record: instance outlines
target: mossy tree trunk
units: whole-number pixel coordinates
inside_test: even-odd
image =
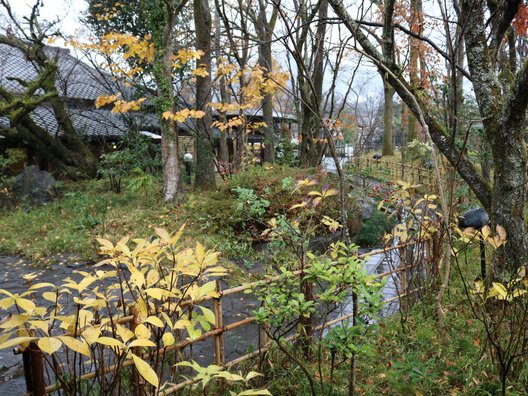
[[[172,58],[174,51],[172,33],[176,23],[176,17],[177,13],[171,0],[164,0],[164,25],[157,26],[153,30],[153,38],[156,50],[154,69],[157,90],[156,107],[160,119],[161,133],[161,147],[163,174],[163,200],[166,202],[175,202],[181,189],[179,149],[179,141],[177,123],[172,120],[166,120],[161,115],[168,110],[174,114],[177,110],[174,97],[172,66]]]
[[[1,132],[7,140],[21,142],[43,159],[52,164],[54,173],[63,174],[70,178],[78,179],[87,176],[91,177],[95,176],[97,163],[88,146],[73,126],[64,98],[60,97],[56,85],[58,69],[57,64],[58,60],[45,54],[43,41],[47,38],[43,33],[30,31],[31,42],[13,37],[0,36],[0,43],[14,48],[22,52],[27,59],[32,62],[38,73],[36,78],[32,81],[15,80],[24,88],[24,93],[13,93],[0,86],[0,115],[8,118],[10,122],[10,128]],[[45,104],[50,105],[61,132],[60,136],[51,134],[39,126],[31,119],[30,115],[38,106]],[[36,15],[32,13],[31,20],[36,24]],[[44,94],[37,94],[40,89]]]

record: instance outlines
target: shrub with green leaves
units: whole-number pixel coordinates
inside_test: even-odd
[[[99,174],[104,177],[108,178],[112,192],[120,193],[122,189],[122,180],[127,177],[131,177],[130,186],[136,190],[141,189],[147,184],[152,186],[152,179],[151,175],[159,171],[161,167],[161,160],[159,148],[144,137],[135,134],[128,137],[120,143],[120,149],[101,155]]]
[[[354,239],[357,244],[361,246],[374,246],[380,244],[383,240],[384,234],[390,232],[396,224],[396,220],[394,218],[390,218],[387,214],[375,209],[372,214],[371,217],[363,222],[358,234]]]

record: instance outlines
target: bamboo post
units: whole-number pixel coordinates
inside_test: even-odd
[[[269,327],[268,323],[263,323],[260,327],[260,331],[259,348],[258,352],[259,356],[259,370],[264,373],[268,371],[269,367],[267,361],[265,352],[269,349],[269,339],[267,331]]]
[[[399,295],[404,297],[400,297],[400,305],[403,310],[407,308],[407,298],[404,296],[407,292],[407,282],[408,284],[407,275],[407,269],[400,272],[400,288]],[[398,249],[400,258],[400,267],[404,267],[407,265],[405,256],[406,252],[404,247]]]
[[[307,359],[312,359],[311,350],[313,331],[312,316],[300,318],[299,329],[299,339],[302,351],[304,355]],[[314,301],[313,288],[313,284],[305,279],[303,279],[304,273],[300,274],[301,279],[300,288],[305,297],[306,302],[310,301]]]
[[[219,296],[213,299],[213,310],[215,317],[215,329],[219,330],[223,328],[223,318],[221,296],[221,285],[220,280],[216,280],[216,290]],[[223,332],[219,332],[215,337],[215,365],[223,366],[225,362],[225,350],[224,343]]]
[[[42,352],[36,342],[32,341],[29,345],[23,352],[23,365],[27,391],[33,396],[44,396],[46,393],[46,389],[44,377],[44,365]]]
[[[428,287],[431,281],[431,269],[432,265],[431,248],[430,240],[428,238],[424,243],[424,258],[425,262],[426,282],[426,287]]]

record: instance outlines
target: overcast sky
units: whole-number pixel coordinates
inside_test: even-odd
[[[85,0],[44,0],[44,5],[41,10],[41,16],[42,18],[50,21],[58,19],[60,22],[59,26],[66,35],[73,34],[79,26],[78,20],[82,13],[87,8]],[[31,7],[35,2],[32,0],[10,0],[11,6],[17,15],[20,17],[27,15],[31,12]]]
[[[76,31],[81,29],[79,19],[87,8],[86,0],[44,0],[41,10],[41,18],[50,21],[59,20],[59,28],[65,36],[76,35]],[[361,68],[358,78],[354,85],[359,86],[364,85],[362,90],[366,88],[367,93],[377,95],[381,92],[381,81],[378,75],[371,66]],[[36,0],[10,0],[11,6],[19,18],[29,14],[32,6]],[[343,73],[340,83],[337,84],[337,91],[343,93],[345,92],[348,84],[343,84],[348,78],[347,73]],[[287,56],[283,48],[276,48],[276,55],[279,60]],[[325,81],[325,90],[330,82],[330,75]],[[55,45],[61,45],[60,38]],[[367,85],[363,84],[368,81]]]

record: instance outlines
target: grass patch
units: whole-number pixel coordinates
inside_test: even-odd
[[[132,190],[124,179],[123,184],[125,190],[118,194],[109,190],[107,180],[96,180],[65,184],[59,198],[44,206],[36,208],[22,206],[11,210],[0,211],[0,254],[19,255],[37,261],[47,256],[64,253],[75,253],[82,260],[96,260],[97,236],[116,241],[127,235],[148,238],[154,234],[153,227],[160,227],[173,231],[186,224],[185,243],[192,245],[196,239],[209,248],[215,248],[228,257],[247,257],[253,254],[253,243],[258,241],[270,218],[280,213],[288,213],[288,209],[301,198],[290,192],[297,179],[313,176],[320,178],[320,184],[314,188],[320,189],[326,184],[336,183],[330,175],[316,174],[313,169],[309,170],[284,166],[253,166],[220,184],[217,191],[198,193],[184,193],[178,205],[166,205],[162,203],[160,180],[156,179],[146,188]],[[262,213],[252,214],[247,204],[234,189],[238,187],[253,191],[255,197],[269,202]],[[337,199],[334,204],[326,206],[323,214],[334,217],[338,214]],[[350,199],[350,208],[359,211],[355,205],[355,199]]]
[[[152,226],[160,226],[174,229],[181,224],[171,207],[159,205],[161,195],[152,192],[134,193],[126,191],[121,194],[116,194],[108,190],[104,181],[91,181],[79,183],[72,183],[65,186],[60,198],[40,208],[22,207],[0,213],[0,253],[11,255],[21,255],[36,260],[49,255],[60,253],[76,253],[83,259],[94,259],[96,255],[95,237],[102,237],[114,240],[126,235],[148,236],[153,233]],[[156,185],[153,191],[160,191]]]

